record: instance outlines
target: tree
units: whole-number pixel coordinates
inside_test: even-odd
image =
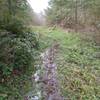
[[[100,8],[99,4],[100,6],[100,0],[50,0],[49,6],[50,4],[50,6],[46,12],[47,13],[47,17],[48,21],[52,24],[53,23],[59,24],[63,24],[62,26],[66,27],[71,26],[71,27],[75,26],[74,27],[78,25],[78,28],[81,24],[82,26],[85,25],[91,25],[92,23],[96,23],[100,18],[100,14],[99,12]]]

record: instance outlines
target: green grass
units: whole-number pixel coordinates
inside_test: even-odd
[[[58,65],[58,77],[60,85],[59,86],[61,90],[62,95],[67,99],[70,100],[100,100],[100,59],[96,56],[97,54],[100,50],[100,48],[96,48],[95,43],[92,41],[87,39],[87,40],[82,39],[80,34],[76,33],[67,33],[63,31],[65,30],[57,29],[56,27],[56,29],[44,27],[33,27],[33,30],[38,33],[39,33],[39,37],[40,45],[41,50],[39,51],[44,51],[45,49],[50,47],[55,41],[60,44],[58,51],[57,57],[56,58],[56,62]]]

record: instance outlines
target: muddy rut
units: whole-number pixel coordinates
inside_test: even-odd
[[[60,94],[59,86],[57,78],[57,66],[55,62],[55,59],[57,51],[59,45],[56,43],[52,46],[52,47],[46,50],[46,52],[44,52],[41,56],[43,64],[44,69],[43,82],[43,93],[42,91],[44,98],[44,100],[63,100],[63,99]]]

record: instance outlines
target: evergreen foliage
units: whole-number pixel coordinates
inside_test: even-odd
[[[46,12],[47,14],[47,18],[50,24],[59,24],[64,27],[70,27],[72,28],[76,26],[72,26],[77,24],[80,25],[85,25],[98,24],[96,23],[99,19],[100,21],[100,14],[99,12],[100,8],[99,4],[100,6],[100,0],[50,0],[50,4],[49,4],[50,6]]]
[[[29,73],[33,72],[34,66],[34,61],[36,49],[38,48],[38,45],[37,34],[32,31],[29,27],[31,18],[32,17],[28,16],[30,10],[30,13],[32,9],[30,7],[27,1],[25,0],[0,0],[0,85],[1,83],[0,90],[0,100],[20,100],[22,96],[25,93],[25,89],[23,93],[23,94],[19,94],[21,82],[25,82],[26,78],[24,76],[25,74],[28,78],[27,73]],[[24,77],[22,80],[18,78],[20,77]],[[26,85],[22,84],[25,85],[21,87],[22,90]],[[14,89],[11,89],[11,85],[13,88]],[[29,84],[28,82],[27,84]],[[15,87],[13,87],[14,85]],[[16,96],[17,94],[17,98]],[[14,93],[16,94],[13,94]]]

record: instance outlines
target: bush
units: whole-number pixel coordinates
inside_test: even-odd
[[[0,20],[0,29],[2,29],[6,30],[10,32],[18,33],[18,32],[23,30],[23,21],[17,17],[15,16],[8,16],[6,19],[8,20],[3,19],[5,20]]]
[[[6,97],[0,97],[0,100],[6,100],[7,97],[7,100],[16,100],[15,98],[15,97],[18,98],[17,100],[20,100],[20,97],[22,97],[22,93],[21,95],[20,91],[22,92],[24,90],[23,94],[25,94],[26,90],[27,92],[30,86],[26,86],[31,84],[29,80],[26,85],[26,79],[28,80],[29,75],[34,71],[34,59],[36,51],[38,47],[38,44],[37,35],[33,32],[27,28],[28,29],[22,30],[22,33],[18,33],[13,34],[9,29],[9,33],[8,30],[0,30],[0,70],[0,84],[1,82],[0,92],[6,95]],[[6,90],[2,90],[5,88],[7,88]],[[21,32],[20,29],[19,32]],[[9,98],[11,99],[8,99]]]
[[[28,68],[34,60],[33,58],[35,57],[33,56],[35,51],[36,46],[37,48],[36,43],[37,45],[36,34],[34,33],[27,33],[23,34],[23,36],[12,35],[10,32],[5,31],[1,31],[0,34],[0,41],[1,39],[0,44],[0,67],[2,71],[2,72],[4,75],[9,74],[15,69],[18,68],[16,69],[25,70],[27,66]]]

